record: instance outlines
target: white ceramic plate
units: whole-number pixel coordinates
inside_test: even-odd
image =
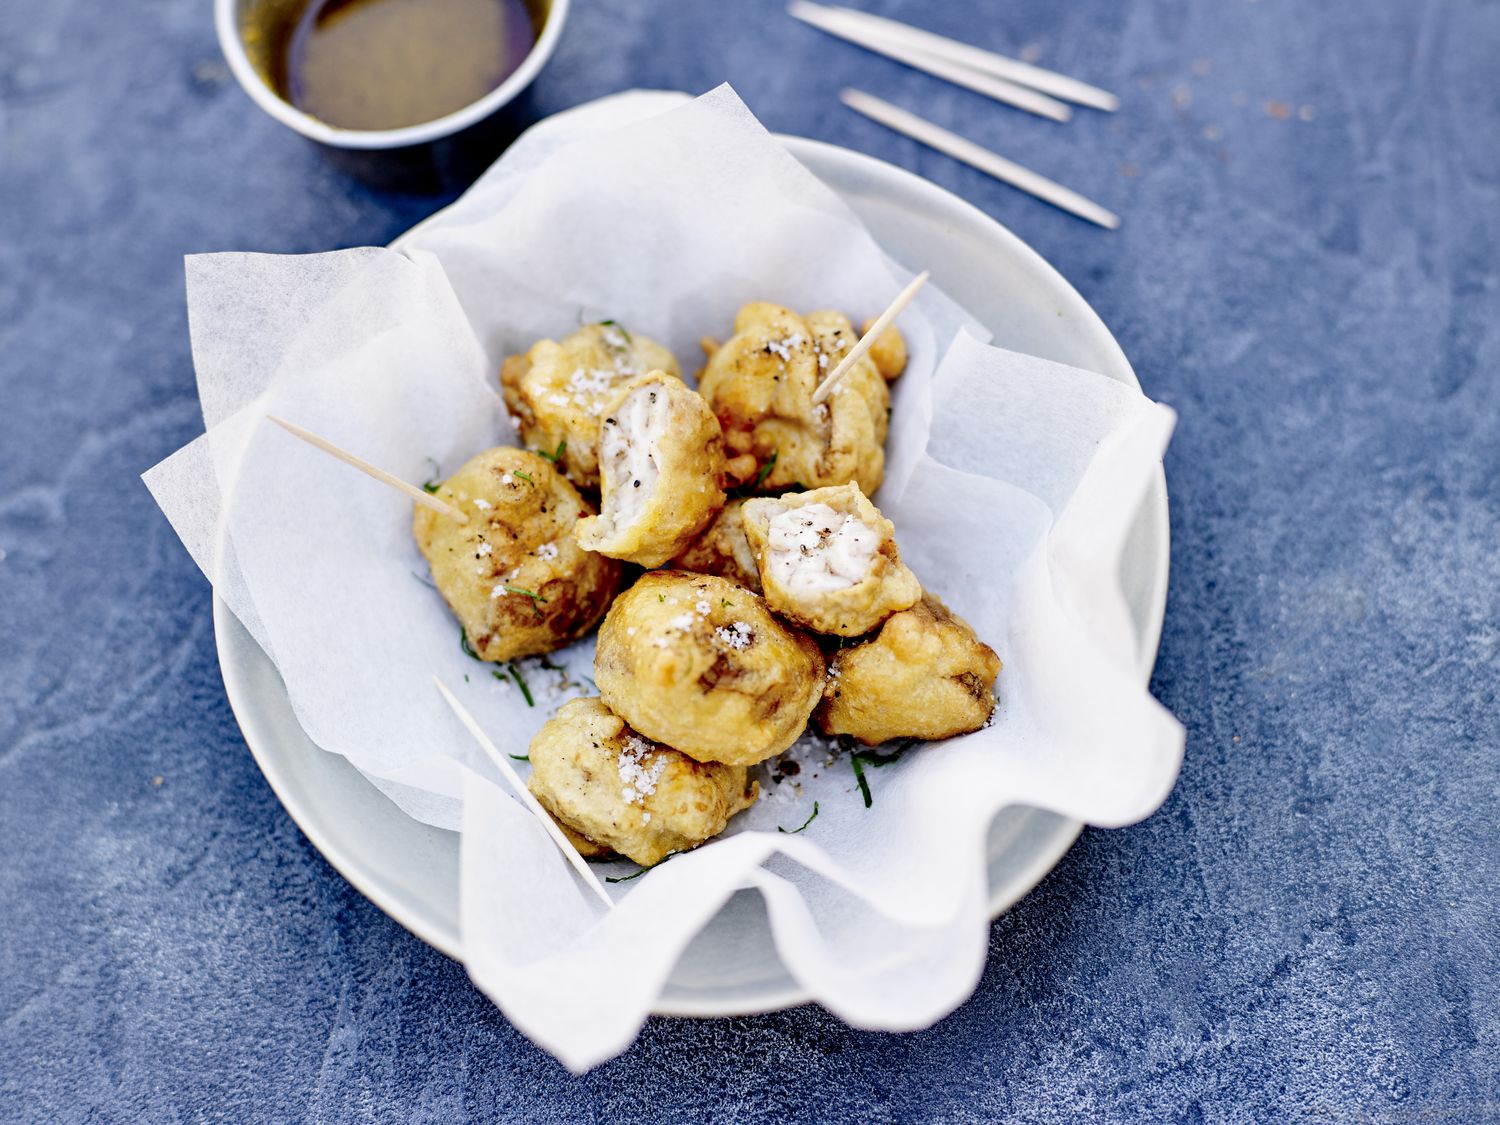
[[[299,728],[277,669],[222,601],[214,599],[217,644],[228,697],[256,762],[286,809],[319,851],[363,894],[414,934],[450,956],[458,957],[458,835],[421,824],[405,816],[343,758],[320,750]],[[935,282],[992,331],[998,345],[1105,374],[1133,386],[1139,384],[1121,349],[1097,315],[1054,269],[1012,233],[950,193],[882,161],[818,142],[783,137],[790,151],[845,199],[891,255],[914,268],[930,268]],[[791,1006],[808,1000],[775,954],[767,917],[758,893],[740,891],[686,950],[655,1009],[659,1014],[697,1017],[746,1014]],[[1013,806],[997,815],[987,839],[992,913],[999,914],[1032,888],[1054,866],[1080,833],[1080,823],[1040,810]],[[1136,626],[1143,680],[1154,663],[1166,602],[1169,545],[1165,477],[1159,476],[1142,504],[1124,554],[1120,576]]]

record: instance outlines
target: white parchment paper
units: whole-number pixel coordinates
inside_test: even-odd
[[[901,319],[912,361],[896,388],[886,484],[876,500],[896,525],[905,560],[1003,656],[999,709],[991,727],[870,770],[877,799],[866,809],[847,763],[814,738],[793,751],[803,767],[711,844],[616,886],[613,912],[591,901],[538,825],[509,794],[430,685],[434,672],[458,692],[504,750],[517,755],[562,700],[590,690],[591,640],[552,657],[559,670],[521,662],[536,703],[460,651],[457,626],[425,579],[405,500],[262,421],[280,414],[415,482],[452,471],[479,450],[513,441],[494,378],[504,355],[605,316],[667,343],[691,372],[700,335],[727,336],[736,308],[751,299],[847,311],[856,321],[879,312],[914,272],[890,260],[844,204],[770,137],[727,87],[695,100],[660,94],[621,95],[553,118],[524,136],[457,204],[388,249],[364,249],[309,256],[211,255],[188,259],[188,302],[206,434],[148,473],[147,483],[215,588],[277,664],[300,722],[317,745],[348,758],[414,818],[461,831],[461,931],[468,971],[520,1029],[577,1071],[628,1047],[681,952],[733,892],[751,887],[765,898],[778,955],[809,994],[857,1025],[898,1030],[928,1025],[967,997],[981,972],[987,933],[985,836],[994,813],[1011,804],[1036,805],[1098,825],[1127,824],[1151,812],[1172,786],[1182,751],[1182,728],[1146,693],[1134,634],[1116,576],[1125,536],[1172,431],[1173,414],[1117,381],[987,346],[977,325],[931,285]],[[803,823],[817,800],[820,815],[803,834],[776,832]]]

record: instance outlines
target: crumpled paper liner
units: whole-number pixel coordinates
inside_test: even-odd
[[[627,1048],[684,948],[734,891],[751,887],[765,898],[779,957],[809,995],[860,1027],[924,1027],[962,1002],[980,976],[987,935],[985,832],[1000,808],[1031,804],[1099,825],[1129,824],[1156,808],[1176,778],[1182,727],[1144,691],[1135,638],[1116,575],[1126,535],[1165,449],[1174,415],[1115,380],[987,346],[977,325],[931,285],[901,319],[912,361],[896,388],[886,483],[876,500],[896,525],[905,561],[1003,656],[999,708],[989,729],[915,751],[873,773],[874,807],[864,808],[847,764],[812,737],[795,751],[805,766],[711,844],[612,888],[618,906],[607,913],[580,886],[541,828],[509,794],[430,684],[434,672],[459,694],[505,752],[519,754],[560,701],[588,690],[592,640],[553,656],[558,673],[523,661],[537,705],[459,650],[457,624],[425,580],[405,500],[263,422],[266,413],[287,417],[413,482],[451,471],[483,448],[513,441],[494,378],[502,357],[586,319],[612,318],[666,343],[692,371],[701,334],[727,335],[736,308],[752,298],[848,312],[856,321],[880,311],[913,272],[891,261],[839,198],[786,153],[726,87],[692,101],[664,94],[623,95],[555,117],[524,136],[457,204],[388,249],[301,256],[213,255],[188,259],[189,318],[207,433],[148,473],[147,483],[214,587],[276,663],[302,726],[321,748],[344,755],[414,818],[461,831],[461,933],[471,976],[522,1031],[577,1071]],[[775,831],[802,823],[818,801],[819,817],[799,836]]]

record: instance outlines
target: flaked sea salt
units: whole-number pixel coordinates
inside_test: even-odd
[[[655,792],[656,786],[667,765],[666,755],[657,752],[653,744],[633,734],[626,738],[618,758],[618,772],[623,785],[621,796],[628,803],[643,803],[645,798]]]
[[[744,622],[736,622],[729,626],[718,626],[714,632],[715,637],[730,648],[739,651],[743,651],[753,642],[754,636],[751,626]]]

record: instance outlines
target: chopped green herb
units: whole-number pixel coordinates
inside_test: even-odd
[[[798,829],[790,830],[778,826],[778,832],[788,834],[798,834],[805,830],[813,821],[818,816],[819,810],[818,802],[815,800],[813,810],[811,814],[803,824]]]
[[[566,450],[566,442],[561,440],[555,452],[548,452],[544,450],[538,450],[538,455],[554,464],[559,463]]]
[[[412,571],[412,576],[428,588],[436,590],[437,588],[434,582],[429,577],[425,577]]]
[[[476,660],[482,660],[473,647],[467,636],[466,627],[461,627],[460,641],[462,651],[470,657]]]
[[[513,664],[507,664],[504,670],[498,669],[492,670],[492,676],[503,683],[507,680],[507,671],[509,676],[517,685],[529,707],[534,707],[534,700],[527,684]]]
[[[441,482],[436,480],[431,480],[423,483],[421,486],[424,491],[429,494],[436,494],[441,486]]]
[[[752,491],[758,490],[773,470],[778,458],[779,451],[773,450],[770,456],[758,471],[751,486]]]
[[[514,664],[507,665],[510,675],[517,685],[529,707],[534,707],[534,700],[528,685]]]
[[[567,674],[565,669],[553,663],[545,656],[541,656],[536,658],[539,665],[543,668],[549,671]]]
[[[898,745],[896,749],[888,754],[878,754],[863,750],[856,755],[866,764],[877,767],[882,767],[896,762],[909,750],[920,743],[920,739],[907,739]]]
[[[535,485],[534,479],[530,475],[523,471],[519,470],[513,470],[512,472],[514,476],[525,480],[528,484]]]
[[[534,591],[508,585],[501,587],[509,594],[526,597],[532,601],[534,611],[539,621],[543,616],[539,606],[548,600]]]
[[[724,607],[732,607],[733,603],[727,598],[721,598],[721,605]]]
[[[633,343],[631,335],[622,324],[612,319],[609,319],[598,322],[601,327],[612,327],[618,330],[623,337],[628,345]]]
[[[632,880],[640,877],[652,868],[648,867],[644,867],[629,876],[611,877],[606,876],[605,881],[608,883],[619,883]]]
[[[659,593],[658,598],[659,603],[665,603],[665,596]]]
[[[864,774],[861,755],[853,754],[850,759],[854,774],[863,798],[865,807],[869,809],[872,805],[872,795],[867,781]]]
[[[506,755],[511,759],[517,761],[530,762],[529,755]]]

